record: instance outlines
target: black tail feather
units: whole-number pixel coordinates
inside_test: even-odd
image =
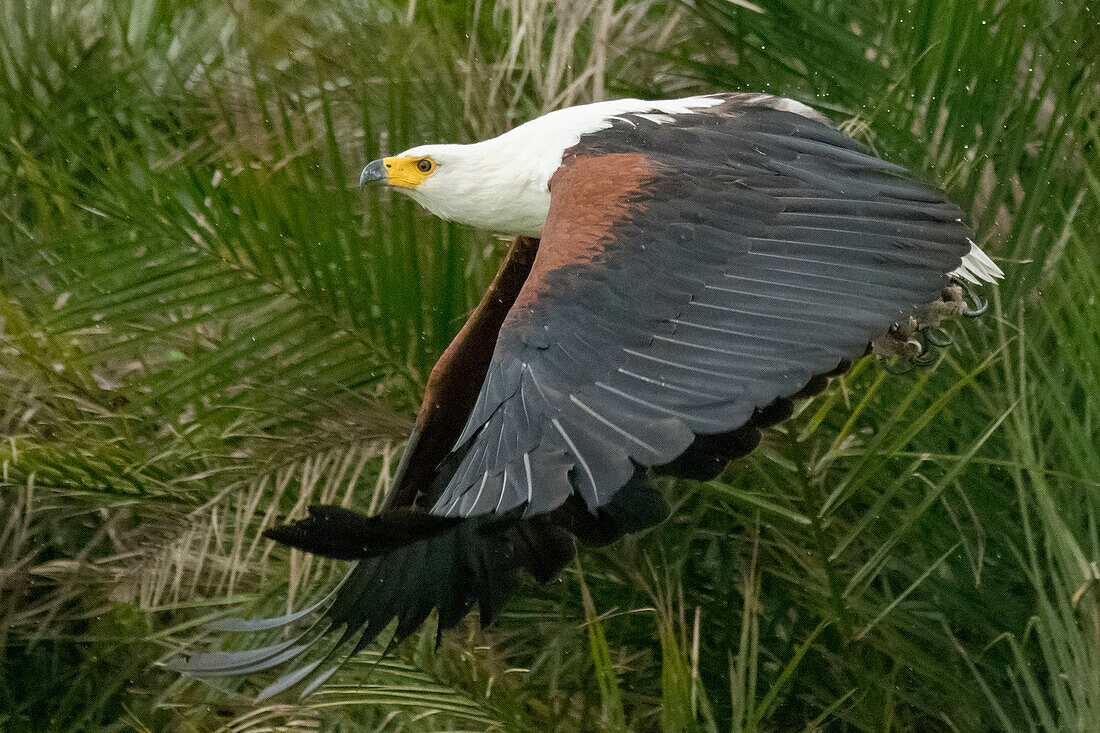
[[[315,505],[308,508],[309,516],[290,524],[265,530],[264,536],[288,546],[325,557],[346,560],[354,560],[372,557],[407,544],[417,539],[430,537],[462,521],[458,518],[440,517],[412,508],[397,508],[371,518],[339,506]]]
[[[260,694],[263,699],[302,683],[307,691],[314,689],[346,660],[372,642],[397,619],[389,646],[398,643],[421,627],[434,610],[438,616],[437,636],[458,624],[477,604],[483,627],[495,618],[527,572],[541,582],[548,582],[564,568],[574,554],[574,536],[588,545],[602,545],[662,521],[669,511],[662,495],[649,484],[642,469],[604,506],[591,513],[577,495],[553,512],[525,518],[518,510],[505,515],[464,518],[438,517],[413,507],[392,508],[372,518],[335,506],[311,506],[308,518],[264,532],[270,539],[323,556],[358,561],[337,589],[306,611],[271,620],[233,620],[231,628],[263,632],[313,618],[308,629],[296,635],[293,641],[244,654],[236,651],[208,653],[170,661],[169,667],[201,679],[247,674],[289,664],[296,659],[305,663],[283,674]]]
[[[361,633],[357,646],[368,644],[396,618],[395,641],[400,641],[419,628],[435,609],[440,632],[454,626],[477,605],[483,625],[492,621],[527,571],[540,582],[547,582],[558,574],[574,555],[573,535],[586,544],[602,545],[660,522],[669,511],[661,493],[651,486],[641,471],[603,507],[593,513],[576,497],[552,513],[525,518],[516,511],[507,515],[464,518],[437,517],[417,508],[389,509],[372,518],[335,506],[311,506],[308,518],[265,532],[267,537],[302,550],[334,558],[359,560],[324,614],[335,628],[345,627],[340,644]]]
[[[311,506],[309,518],[265,532],[265,536],[293,547],[329,557],[360,560],[325,613],[334,626],[346,628],[341,643],[360,633],[359,648],[370,642],[396,618],[395,641],[400,641],[421,626],[434,609],[438,611],[440,631],[453,627],[477,604],[483,625],[491,621],[518,583],[524,569],[544,583],[556,575],[572,557],[573,547],[569,531],[551,515],[523,518],[517,514],[504,517],[440,518],[421,510],[389,510],[371,518],[337,507]]]

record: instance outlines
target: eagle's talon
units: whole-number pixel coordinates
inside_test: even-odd
[[[895,375],[902,375],[911,371],[914,367],[914,360],[896,356],[891,359],[882,359],[881,362],[884,369],[888,372]]]
[[[988,299],[984,300],[973,293],[969,293],[974,306],[973,308],[968,307],[963,309],[961,314],[967,317],[976,317],[985,313],[989,305]]]
[[[938,326],[927,329],[924,333],[927,341],[931,346],[938,348],[943,348],[951,346],[954,342],[950,334],[942,327]]]
[[[914,366],[925,367],[930,366],[937,360],[937,354],[935,350],[930,348],[924,352],[912,358],[911,362]]]

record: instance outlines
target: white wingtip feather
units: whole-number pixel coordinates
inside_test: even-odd
[[[960,266],[950,273],[950,275],[976,284],[983,282],[993,283],[998,279],[1004,278],[1004,272],[972,241],[971,248],[963,258]]]

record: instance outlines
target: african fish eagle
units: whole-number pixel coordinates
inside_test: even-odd
[[[396,641],[412,633],[436,610],[440,632],[454,626],[477,604],[483,625],[492,619],[525,570],[544,583],[554,577],[574,554],[574,539],[602,545],[662,521],[668,506],[649,480],[655,473],[707,479],[758,444],[761,430],[790,416],[793,401],[810,396],[868,352],[931,346],[921,336],[948,314],[973,313],[962,294],[972,285],[1002,277],[1001,271],[971,240],[961,212],[941,191],[871,154],[804,104],[763,94],[718,94],[663,101],[615,100],[554,111],[483,143],[420,146],[366,165],[360,183],[379,182],[404,193],[441,218],[517,237],[489,291],[435,366],[385,508],[370,518],[340,507],[312,507],[307,518],[266,532],[271,539],[322,556],[358,561],[338,588],[319,604],[284,619],[230,622],[222,627],[253,631],[319,617],[300,637],[261,650],[195,655],[175,667],[197,677],[252,672],[285,664],[331,630],[344,628],[335,645],[347,656],[364,647],[396,618]],[[336,668],[315,660],[287,673],[260,695],[266,697],[312,676],[309,691]]]

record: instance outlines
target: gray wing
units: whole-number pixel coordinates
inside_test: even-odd
[[[814,378],[864,354],[868,343],[914,309],[935,299],[970,246],[961,211],[936,188],[912,179],[904,169],[876,158],[852,140],[818,121],[761,105],[690,116],[665,125],[641,118],[620,119],[613,129],[582,138],[553,179],[550,213],[532,272],[502,326],[481,392],[450,459],[456,470],[441,477],[432,514],[467,517],[521,508],[529,516],[552,511],[576,491],[591,509],[606,505],[637,469],[671,463],[700,440],[714,446],[779,399],[804,391]],[[624,190],[607,192],[609,155],[638,169],[622,177]]]

